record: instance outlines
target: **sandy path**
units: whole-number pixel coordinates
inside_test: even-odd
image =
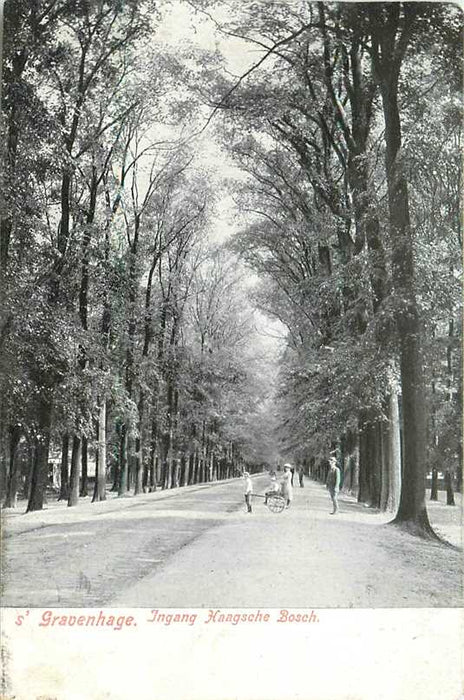
[[[326,491],[321,485],[307,482],[304,489],[295,488],[295,498],[291,508],[280,514],[271,514],[257,498],[252,516],[241,510],[229,515],[224,523],[208,531],[173,555],[161,569],[120,593],[112,602],[116,605],[158,607],[390,607],[449,607],[462,605],[462,572],[461,553],[439,544],[420,540],[387,524],[388,517],[364,508],[347,497],[341,497],[341,514],[329,516],[330,504]]]

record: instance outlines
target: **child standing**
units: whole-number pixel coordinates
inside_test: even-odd
[[[243,476],[245,480],[245,500],[247,507],[247,512],[252,514],[252,499],[253,487],[251,478],[249,472],[244,472]]]

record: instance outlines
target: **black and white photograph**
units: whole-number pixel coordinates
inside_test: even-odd
[[[0,442],[2,677],[0,696],[6,700],[122,700],[129,697],[166,700],[457,700],[464,691],[459,649],[464,641],[458,624],[463,606],[462,507],[462,236],[463,18],[461,5],[444,2],[320,2],[296,0],[4,0],[1,19]],[[131,659],[157,659],[160,688],[136,687],[102,674],[117,637]],[[234,668],[200,677],[195,655],[225,656],[228,643],[227,659]],[[396,651],[390,624],[397,630],[403,670],[392,683],[379,683]],[[374,659],[364,682],[353,674],[349,648]],[[102,673],[86,686],[76,669],[93,653]],[[350,620],[375,620],[372,647],[350,628]],[[190,668],[185,677],[167,680],[170,663]],[[347,669],[346,685],[333,676],[332,663]],[[62,672],[68,644],[70,677]]]

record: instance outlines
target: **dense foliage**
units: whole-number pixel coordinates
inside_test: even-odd
[[[337,449],[346,487],[368,504],[398,512],[398,521],[429,532],[425,503],[426,473],[445,473],[449,503],[462,478],[460,417],[462,409],[461,316],[461,13],[451,5],[427,3],[188,2],[189,21],[215,35],[216,49],[197,46],[184,30],[179,47],[165,46],[159,29],[170,3],[44,1],[5,4],[5,28],[1,252],[1,477],[7,505],[13,505],[20,485],[31,511],[42,507],[50,458],[60,454],[60,496],[73,505],[88,492],[88,464],[95,463],[94,500],[104,499],[108,485],[121,495],[238,475],[245,461],[251,470],[275,463],[280,454],[300,464],[316,478],[325,479],[328,451]],[[286,337],[276,386],[272,359],[261,341],[251,304],[286,327]],[[224,246],[211,243],[216,220],[230,195],[235,203],[237,234]],[[224,179],[208,163],[208,140],[213,137],[234,164]],[[234,75],[229,42],[247,67]],[[261,280],[252,290],[243,277],[244,264]]]

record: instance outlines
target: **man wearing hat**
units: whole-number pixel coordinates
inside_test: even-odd
[[[331,453],[329,457],[329,465],[330,465],[326,481],[326,486],[329,492],[333,506],[333,510],[330,514],[335,514],[339,511],[338,500],[338,495],[340,487],[340,470],[337,466],[336,456],[335,453]]]

